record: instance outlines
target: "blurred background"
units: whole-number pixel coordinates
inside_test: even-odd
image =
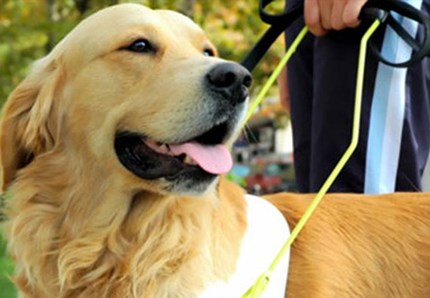
[[[210,38],[219,49],[221,57],[237,61],[241,61],[266,28],[265,24],[260,21],[258,14],[258,0],[213,0],[209,1],[189,0],[149,0],[145,1],[97,0],[0,0],[0,105],[4,102],[11,91],[25,75],[29,66],[34,60],[44,56],[78,23],[87,16],[104,7],[120,3],[129,2],[141,3],[152,8],[159,8],[176,10],[188,16],[205,29]],[[281,37],[279,42],[274,45],[254,74],[255,80],[254,88],[258,89],[261,84],[261,80],[270,73],[284,51],[283,41]],[[275,11],[283,10],[284,1],[274,1],[270,8]]]

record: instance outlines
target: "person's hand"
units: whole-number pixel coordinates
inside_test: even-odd
[[[330,30],[340,30],[349,27],[354,27],[358,26],[360,22],[358,18],[361,9],[368,0],[304,0],[304,14],[305,22],[311,32],[317,36],[321,36],[325,34]]]

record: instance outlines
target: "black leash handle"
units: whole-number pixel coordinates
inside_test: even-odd
[[[260,17],[265,23],[272,24],[269,28],[254,46],[246,56],[241,63],[241,64],[251,72],[259,62],[271,46],[285,29],[290,25],[297,19],[303,15],[303,5],[300,5],[290,11],[275,15],[270,14],[265,11],[266,6],[274,0],[261,0],[259,9]]]
[[[412,48],[411,58],[406,61],[397,63],[388,60],[382,56],[377,46],[372,41],[369,45],[371,52],[382,62],[393,67],[408,67],[420,61],[425,57],[430,55],[430,18],[427,14],[405,2],[390,0],[369,0],[363,7],[359,17],[361,19],[375,19],[375,11],[379,11],[381,22],[391,27],[399,36],[403,40]],[[396,12],[400,15],[415,21],[424,27],[424,36],[422,42],[418,41],[406,31],[390,13],[390,11]]]
[[[394,67],[408,67],[420,61],[425,57],[430,55],[430,17],[407,3],[395,0],[369,0],[363,7],[360,13],[359,19],[378,19],[383,23],[390,25],[393,30],[408,44],[412,47],[413,51],[410,59],[406,61],[398,63],[391,62],[383,57],[377,47],[374,43],[370,43],[369,47],[372,52],[381,62]],[[259,0],[259,14],[263,22],[271,25],[270,27],[259,40],[245,57],[241,63],[246,68],[251,72],[280,35],[290,25],[299,18],[303,16],[303,3],[297,6],[289,11],[278,14],[270,14],[264,8],[275,0]],[[398,13],[398,14],[411,19],[424,26],[424,37],[421,43],[413,37],[390,15],[391,11]]]

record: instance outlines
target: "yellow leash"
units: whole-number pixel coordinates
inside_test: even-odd
[[[358,61],[354,110],[353,115],[353,124],[351,141],[349,146],[310,204],[301,218],[291,233],[289,237],[274,260],[269,267],[256,281],[241,298],[257,298],[261,296],[268,284],[272,273],[299,234],[314,212],[324,196],[357,147],[359,136],[361,112],[362,100],[362,93],[364,76],[365,62],[368,41],[372,35],[381,23],[377,18],[363,36],[360,43],[359,57]],[[306,25],[300,32],[283,58],[258,95],[256,99],[251,105],[246,116],[245,123],[247,122],[266,94],[271,86],[274,82],[308,31]]]
[[[256,98],[251,104],[245,117],[244,124],[246,124],[266,95],[270,88],[276,80],[287,63],[296,50],[299,45],[307,33],[309,29],[305,26],[299,33],[291,45],[288,49],[286,53],[277,66],[261,90],[258,94]]]

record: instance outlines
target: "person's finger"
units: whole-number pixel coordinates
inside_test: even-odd
[[[338,1],[328,0],[318,0],[319,4],[319,9],[320,21],[322,28],[326,31],[331,30],[332,28],[332,13],[333,7],[335,2],[339,2],[339,0],[336,0]],[[340,0],[340,1],[344,1],[342,0]]]
[[[345,25],[345,27],[355,27],[359,25],[360,24],[359,15],[362,8],[367,1],[368,0],[349,0],[346,4],[344,8],[343,15],[343,22]]]
[[[304,3],[304,14],[305,22],[311,33],[317,36],[325,35],[326,31],[322,26],[321,22],[320,13],[320,9],[318,0],[305,0]]]
[[[331,11],[330,18],[330,28],[326,28],[326,29],[330,29],[339,30],[343,29],[347,26],[344,22],[343,17],[346,1],[344,0],[336,0],[338,1],[334,1]]]

